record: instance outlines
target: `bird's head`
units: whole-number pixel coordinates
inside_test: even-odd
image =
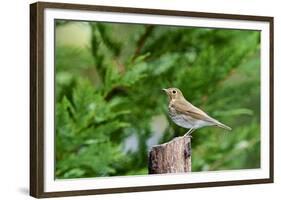
[[[165,92],[166,92],[167,96],[168,96],[170,101],[173,100],[181,99],[184,98],[182,92],[177,88],[169,88],[165,89],[161,89]]]

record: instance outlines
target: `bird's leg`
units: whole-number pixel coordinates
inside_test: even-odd
[[[188,136],[186,137],[192,137],[191,134],[195,129],[191,128],[189,130],[184,136],[184,137]]]
[[[190,130],[185,134],[185,136],[190,134],[192,132],[193,128],[188,129]]]

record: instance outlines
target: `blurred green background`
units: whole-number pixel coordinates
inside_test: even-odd
[[[147,174],[147,155],[151,146],[169,141],[175,137],[182,135],[188,130],[176,126],[167,116],[167,98],[160,88],[175,87],[180,88],[185,96],[191,103],[205,111],[213,117],[233,128],[230,133],[222,129],[211,127],[199,129],[193,133],[192,146],[192,171],[209,171],[260,168],[260,31],[197,28],[127,24],[86,22],[56,20],[56,45],[55,62],[56,78],[56,178],[72,178]]]

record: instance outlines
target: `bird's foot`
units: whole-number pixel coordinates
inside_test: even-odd
[[[183,136],[191,139],[192,137],[192,135],[187,133]]]
[[[196,129],[193,128],[189,129],[190,130],[186,133],[185,133],[184,137],[192,138],[191,133]]]

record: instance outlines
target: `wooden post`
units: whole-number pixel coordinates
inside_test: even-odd
[[[148,164],[148,168],[149,174],[175,173],[191,172],[191,138],[182,136],[183,137],[179,137],[175,138],[169,142],[162,144],[154,146],[152,148],[149,153]]]

